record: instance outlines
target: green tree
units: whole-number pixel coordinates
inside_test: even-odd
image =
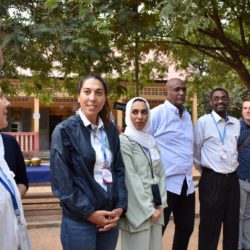
[[[167,64],[162,61],[160,52],[165,51],[159,47],[157,42],[156,37],[161,35],[159,12],[157,5],[158,1],[152,1],[148,0],[144,1],[133,0],[123,1],[115,0],[117,1],[111,1],[108,7],[111,13],[111,20],[112,40],[115,47],[122,56],[123,60],[121,78],[130,81],[134,81],[136,84],[136,95],[138,95],[140,87],[144,86],[146,82],[155,77],[154,79],[162,79],[167,70]],[[151,52],[151,58],[147,57]],[[153,72],[157,73],[154,76]]]
[[[212,76],[216,76],[215,83],[227,78],[229,79],[235,79],[232,75],[232,71],[236,74],[242,83],[249,89],[250,89],[250,21],[250,2],[247,0],[209,0],[205,2],[198,0],[165,0],[158,5],[161,10],[161,15],[164,21],[166,35],[162,41],[171,46],[171,50],[175,58],[180,62],[187,66],[187,61],[189,57],[190,62],[188,66],[199,71],[201,67],[207,69],[201,72],[207,76],[213,68]],[[214,83],[212,78],[209,85]]]
[[[3,43],[5,62],[1,77],[6,91],[15,93],[19,91],[16,87],[11,89],[7,83],[9,79],[14,77],[22,79],[24,91],[29,94],[34,93],[38,96],[49,99],[55,91],[48,91],[48,89],[58,90],[65,89],[70,93],[75,93],[74,85],[76,78],[89,72],[104,74],[106,78],[112,78],[111,88],[113,92],[121,93],[125,90],[118,85],[121,80],[136,81],[142,84],[154,76],[162,78],[167,69],[167,65],[160,60],[159,52],[161,49],[153,37],[160,32],[160,25],[159,11],[156,7],[157,1],[113,1],[91,0],[87,1],[79,0],[62,1],[54,0],[17,1],[3,0],[0,4],[0,12],[5,28],[5,37]],[[27,69],[33,74],[28,78],[20,72],[18,68]],[[151,60],[145,61],[145,55],[153,49],[155,53]],[[61,82],[53,75],[55,71],[60,72]]]
[[[113,77],[114,70],[118,81],[131,81],[136,82],[137,96],[139,88],[153,76],[157,75],[157,78],[162,78],[167,69],[167,64],[162,62],[160,59],[159,52],[162,48],[159,49],[157,42],[154,38],[160,31],[160,25],[159,11],[156,7],[157,1],[145,1],[135,0],[121,1],[117,0],[111,1],[89,0],[91,1],[75,0],[71,1],[47,0],[46,2],[47,6],[52,12],[68,2],[78,6],[79,13],[88,13],[90,10],[95,20],[100,20],[96,23],[99,27],[99,31],[104,29],[109,36],[109,45],[111,50],[115,52],[115,58],[118,63],[119,61],[119,67],[114,67],[109,77]],[[155,52],[150,60],[147,60],[146,56],[151,51]]]
[[[108,32],[104,29],[100,29],[100,20],[96,20],[91,9],[84,13],[79,10],[78,4],[65,4],[59,6],[50,13],[42,0],[36,1],[22,1],[18,2],[10,1],[2,1],[0,5],[0,12],[5,28],[5,35],[3,43],[5,58],[5,62],[2,74],[2,83],[6,83],[10,79],[14,77],[21,79],[23,83],[22,87],[28,94],[35,93],[36,95],[49,100],[55,91],[54,90],[66,89],[69,93],[75,93],[75,84],[76,78],[89,72],[104,73],[111,72],[113,68],[117,68],[119,64],[115,57],[113,52],[110,47],[110,41]],[[18,68],[28,70],[32,73],[32,77],[27,78]],[[12,88],[12,93],[19,91],[17,88]],[[58,81],[58,75],[59,73],[63,81]],[[105,18],[102,23],[104,28]],[[53,75],[57,70],[57,76]],[[11,93],[11,88],[7,90]],[[53,91],[48,91],[48,89],[53,89]],[[12,85],[5,84],[7,87]]]

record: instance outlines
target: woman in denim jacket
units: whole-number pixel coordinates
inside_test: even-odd
[[[78,87],[78,101],[81,107],[76,114],[59,124],[55,129],[52,136],[51,155],[52,191],[59,199],[63,210],[61,230],[61,241],[64,249],[71,250],[75,249],[94,250],[115,250],[118,237],[118,222],[120,217],[127,208],[127,192],[124,179],[124,166],[120,151],[120,145],[118,133],[116,127],[110,120],[110,111],[107,99],[107,85],[101,77],[96,75],[88,75],[80,80]]]

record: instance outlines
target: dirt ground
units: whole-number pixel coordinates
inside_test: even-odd
[[[53,227],[49,228],[35,228],[29,229],[29,233],[31,238],[33,249],[34,250],[61,250],[62,248],[60,242],[60,228],[58,227]],[[170,223],[168,226],[163,238],[163,250],[171,250],[174,230],[174,226],[173,221],[170,221]],[[198,227],[199,221],[198,217],[195,221],[195,228],[190,240],[190,242],[188,250],[197,250],[198,246]],[[219,244],[218,250],[222,250],[221,244],[221,240]],[[118,240],[117,250],[120,250],[120,245]]]
[[[44,227],[44,225],[39,227],[35,226],[29,226],[29,234],[32,242],[33,250],[60,250],[62,249],[60,241],[60,227],[59,222],[61,221],[57,219],[58,224],[54,224],[54,226]],[[198,234],[199,212],[198,189],[196,192],[196,212],[195,226],[194,231],[191,237],[188,250],[197,250],[198,246]],[[174,232],[174,224],[172,219],[170,222],[165,232],[163,239],[163,250],[172,250],[172,243]],[[39,186],[37,187],[31,187],[28,192],[34,193],[39,192],[37,193],[44,192],[51,192],[50,186]],[[221,244],[222,240],[220,239],[219,245],[217,250],[221,250],[222,248]],[[198,176],[199,174],[194,168],[194,176]],[[119,241],[118,240],[117,250],[121,250]],[[46,226],[46,221],[45,224]],[[137,249],[140,250],[142,249]]]

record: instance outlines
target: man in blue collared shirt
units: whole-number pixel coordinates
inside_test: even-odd
[[[168,206],[164,211],[165,225],[163,229],[163,233],[168,223],[171,212],[173,212],[175,227],[175,232],[173,244],[173,250],[187,250],[189,239],[193,231],[194,224],[195,204],[195,200],[194,187],[192,179],[193,147],[193,131],[191,117],[185,107],[183,106],[186,98],[186,87],[184,82],[178,78],[172,78],[166,83],[165,88],[166,101],[162,104],[151,110],[152,118],[152,134],[155,138],[158,146],[160,150],[166,175],[167,200]]]
[[[248,97],[243,100],[242,107],[242,113],[243,119],[240,120],[240,125],[241,127],[240,132],[240,136],[238,142],[238,156],[239,166],[237,172],[239,177],[240,187],[240,207],[239,240],[238,249],[250,249],[250,140],[249,142],[250,134],[250,97]]]

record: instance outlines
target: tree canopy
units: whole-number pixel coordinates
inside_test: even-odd
[[[233,70],[238,76],[242,83],[250,90],[250,4],[249,0],[209,0],[205,2],[198,0],[166,0],[161,2],[161,15],[164,20],[164,24],[166,31],[165,41],[173,46],[175,51],[173,55],[177,55],[178,60],[187,59],[186,56],[189,55],[191,60],[195,57],[199,57],[203,56],[201,63],[213,63],[224,69],[224,74],[229,71]],[[181,50],[182,55],[178,54],[177,49]]]
[[[39,96],[47,98],[55,91],[47,92],[48,88],[58,89],[62,87],[72,94],[75,90],[73,82],[80,76],[92,72],[103,74],[108,78],[113,78],[110,82],[111,91],[121,93],[125,90],[118,84],[121,80],[134,81],[138,76],[141,81],[152,78],[152,74],[157,75],[158,79],[164,76],[167,69],[166,63],[158,60],[159,50],[156,50],[156,43],[152,38],[154,34],[159,33],[159,11],[156,7],[156,1],[110,1],[91,0],[87,1],[62,1],[52,0],[18,1],[18,2],[3,0],[0,4],[0,12],[5,28],[5,37],[3,43],[5,58],[4,68],[2,72],[2,86],[8,92],[16,92],[17,88],[11,89],[7,79],[17,77],[21,79],[26,93],[34,93]],[[145,55],[152,50],[156,51],[152,60],[145,60]],[[20,68],[31,71],[32,78],[25,77]],[[60,76],[63,81],[63,86],[59,84],[55,73]]]
[[[144,84],[150,80],[166,78],[168,63],[162,56],[167,54],[176,61],[179,67],[186,70],[191,94],[197,92],[200,99],[199,103],[203,103],[202,97],[215,86],[222,86],[242,94],[246,91],[245,87],[250,89],[250,70],[249,66],[250,52],[250,15],[249,0],[209,0],[205,2],[196,0],[103,0],[44,0],[24,1],[2,0],[0,4],[0,16],[5,28],[5,34],[2,44],[5,57],[4,65],[1,73],[1,86],[5,92],[15,94],[20,90],[16,87],[12,89],[7,79],[15,77],[22,80],[22,87],[27,94],[35,93],[39,97],[49,100],[56,91],[62,89],[75,94],[75,82],[77,78],[90,72],[102,74],[109,79],[110,89],[114,96],[125,91],[118,83],[125,81],[135,81],[139,84]],[[27,77],[20,69],[29,70],[33,77]],[[147,54],[152,54],[150,59]]]

